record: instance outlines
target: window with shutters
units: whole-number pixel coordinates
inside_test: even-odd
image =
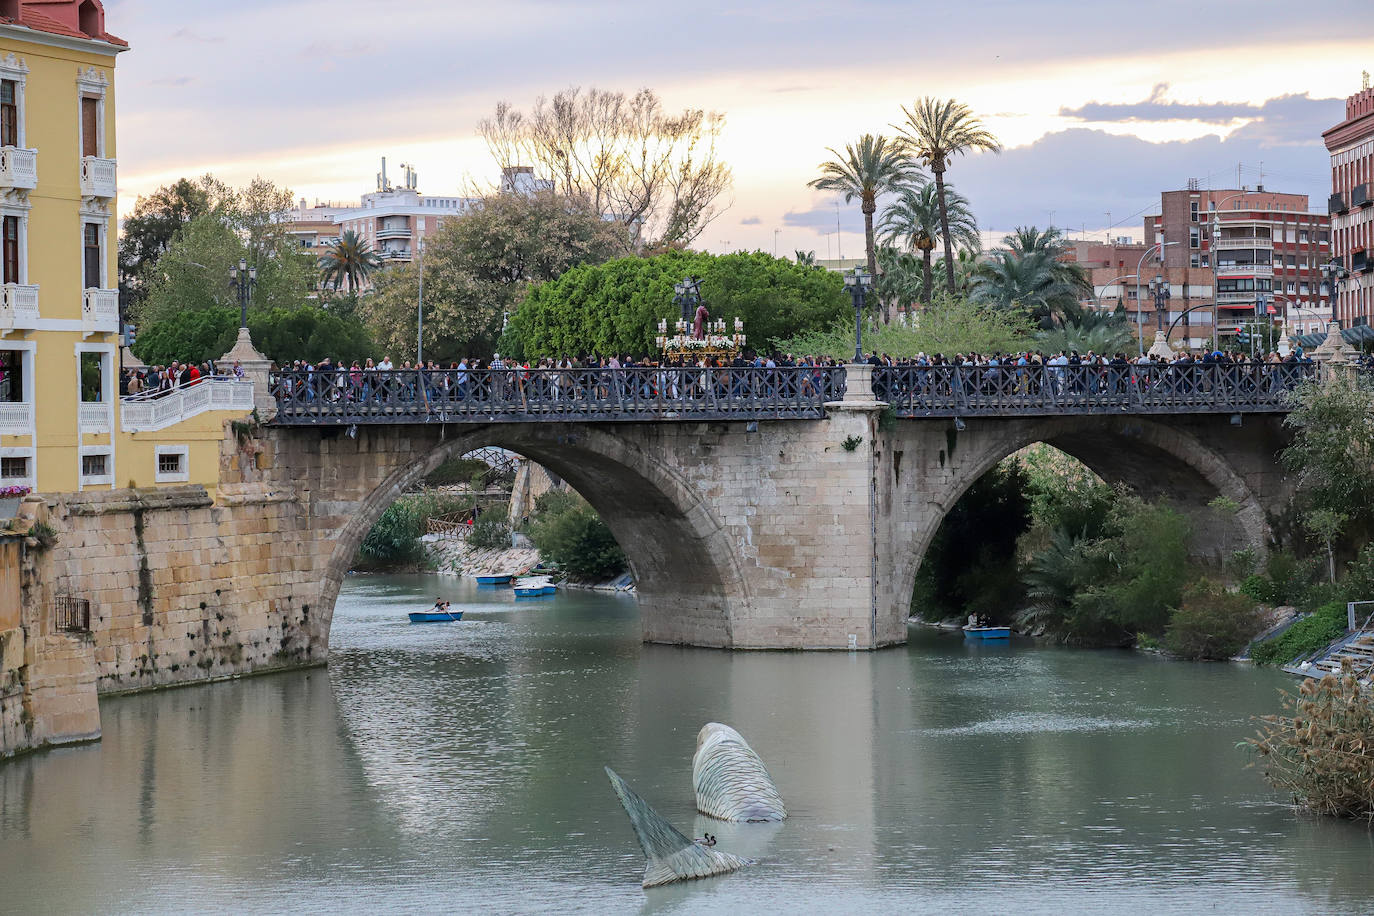
[[[13,215],[6,215],[3,219],[3,225],[0,232],[3,236],[3,282],[17,284],[21,282],[20,261],[20,217]]]
[[[101,251],[101,242],[102,226],[98,223],[85,223],[83,229],[83,243],[84,287],[88,289],[101,288],[101,268],[102,264]]]
[[[99,135],[99,108],[101,103],[100,99],[84,95],[81,99],[82,151],[83,156],[99,157],[102,146]]]
[[[16,81],[9,79],[0,80],[0,146],[8,146],[15,147],[19,146],[18,87]]]

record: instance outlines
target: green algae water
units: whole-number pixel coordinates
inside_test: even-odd
[[[1297,816],[1264,783],[1235,744],[1253,731],[1250,717],[1275,711],[1283,675],[1231,665],[1174,663],[1127,653],[1065,650],[1018,642],[1000,647],[967,645],[957,636],[914,630],[910,645],[877,653],[741,653],[641,645],[634,598],[578,591],[532,601],[434,576],[359,576],[347,580],[334,619],[329,668],[105,700],[102,743],[41,753],[0,765],[0,913],[550,912],[796,913],[1369,912],[1374,908],[1374,836],[1363,826]],[[712,719],[738,727],[768,764],[791,815],[783,825],[727,825],[694,814],[690,761],[698,728]],[[642,892],[643,857],[603,772],[608,764],[687,834],[715,833],[721,849],[757,858],[759,865],[727,876]],[[429,606],[438,594],[465,610],[461,623],[410,625],[405,612]]]

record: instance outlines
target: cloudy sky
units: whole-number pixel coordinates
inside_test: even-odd
[[[957,160],[947,177],[970,199],[982,228],[998,235],[1019,224],[1056,225],[1097,235],[1140,233],[1140,216],[1157,208],[1159,190],[1183,187],[1190,177],[1216,188],[1257,183],[1262,166],[1266,188],[1312,194],[1314,209],[1323,209],[1330,175],[1319,132],[1342,119],[1344,97],[1358,89],[1363,69],[1374,69],[1374,44],[1338,23],[1361,20],[1369,0],[1327,0],[1316,6],[1266,0],[1155,0],[1151,3],[1067,0],[965,0],[937,3],[787,0],[660,2],[541,0],[377,2],[373,0],[105,0],[108,28],[133,46],[117,62],[121,208],[167,180],[209,171],[236,184],[261,174],[313,200],[353,200],[372,187],[381,156],[417,167],[422,192],[445,195],[491,180],[493,166],[473,127],[503,98],[521,107],[568,86],[657,90],[669,106],[723,110],[727,119],[722,149],[735,174],[732,205],[697,241],[705,249],[859,254],[861,224],[854,208],[836,199],[805,187],[830,146],[842,147],[863,132],[889,132],[906,104],[923,95],[958,98],[972,106],[1007,146],[1005,153]]]

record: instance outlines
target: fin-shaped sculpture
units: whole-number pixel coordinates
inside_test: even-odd
[[[614,789],[627,813],[647,860],[642,886],[646,888],[678,881],[726,873],[754,863],[752,860],[713,850],[697,844],[680,832],[639,797],[618,774],[606,766],[606,772]]]
[[[707,723],[699,733],[693,763],[693,779],[698,812],[730,822],[777,822],[787,818],[784,803],[763,762],[738,732],[728,726],[718,723]]]

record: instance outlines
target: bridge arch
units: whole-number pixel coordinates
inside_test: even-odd
[[[402,436],[368,430],[357,435],[390,439],[389,471],[365,490],[334,538],[321,585],[320,606],[329,610],[321,618],[314,638],[326,644],[338,591],[364,537],[388,506],[446,460],[484,446],[499,446],[543,464],[577,490],[605,521],[624,551],[637,584],[645,641],[725,647],[733,644],[732,622],[749,597],[748,583],[740,568],[736,547],[702,493],[662,458],[650,427],[641,427],[631,436],[625,427],[613,430],[578,424],[494,424],[445,430],[419,427]]]
[[[949,430],[941,440],[926,434],[926,450],[936,445],[936,455],[925,455],[933,480],[895,480],[900,506],[893,523],[904,535],[895,536],[894,600],[910,600],[919,566],[945,517],[970,487],[1003,460],[1028,445],[1046,443],[1077,459],[1109,484],[1124,484],[1148,499],[1171,499],[1192,512],[1196,541],[1218,540],[1264,553],[1273,539],[1269,510],[1289,491],[1274,461],[1256,460],[1256,451],[1273,456],[1281,445],[1281,428],[1270,418],[1247,418],[1250,428],[1239,432],[1226,415],[1162,422],[1148,417],[1079,415],[995,420],[967,420],[963,431]],[[1217,496],[1226,497],[1238,507],[1233,517],[1203,510]],[[899,437],[888,445],[893,450],[904,448]],[[1224,551],[1216,551],[1210,559],[1224,559]]]

